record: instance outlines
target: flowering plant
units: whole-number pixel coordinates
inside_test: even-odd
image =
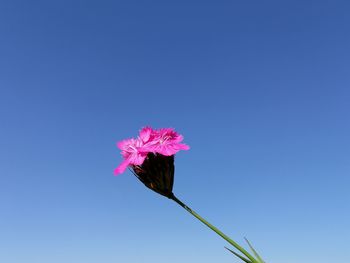
[[[176,197],[173,192],[174,172],[174,155],[181,150],[189,150],[189,146],[182,143],[184,137],[177,133],[174,129],[168,128],[164,128],[156,130],[149,127],[145,127],[140,132],[138,137],[128,139],[118,142],[117,146],[121,149],[121,154],[124,160],[114,171],[115,175],[121,174],[129,167],[134,174],[145,186],[158,193],[169,198],[177,203],[199,220],[215,232],[229,243],[241,253],[226,247],[229,251],[246,263],[265,263],[247,240],[248,245],[252,251],[253,255],[246,250],[241,246],[203,218]]]

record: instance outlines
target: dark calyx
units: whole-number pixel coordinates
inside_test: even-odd
[[[158,154],[149,153],[144,161],[142,165],[138,166],[134,165],[132,169],[136,177],[146,186],[152,190],[160,194],[169,198],[173,198],[172,188],[173,190],[174,174],[174,155],[170,156],[166,156]]]

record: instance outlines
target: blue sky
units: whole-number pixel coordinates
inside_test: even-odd
[[[136,135],[141,126],[174,127],[185,136],[185,142],[191,146],[191,150],[177,154],[174,192],[178,197],[238,242],[243,243],[243,236],[248,237],[269,263],[349,262],[350,224],[349,194],[350,174],[350,22],[348,1],[26,1],[1,1],[0,6],[0,214],[0,261],[8,263],[75,263],[126,262],[130,263],[239,262],[222,248],[227,244],[174,203],[146,189],[130,172],[114,178],[113,169],[122,161],[115,144],[119,140]]]

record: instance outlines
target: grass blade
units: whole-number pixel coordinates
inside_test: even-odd
[[[264,261],[253,247],[250,242],[249,242],[247,238],[245,238],[246,241],[253,253],[256,257],[260,263],[265,263]]]
[[[225,248],[239,258],[247,263],[252,263],[250,260],[244,257],[232,250],[226,247]]]

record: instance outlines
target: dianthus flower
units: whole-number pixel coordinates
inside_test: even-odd
[[[124,172],[128,166],[141,166],[147,157],[148,153],[159,154],[166,156],[170,156],[175,155],[178,151],[183,150],[188,150],[190,147],[185,144],[181,143],[183,139],[183,136],[177,133],[174,129],[170,128],[166,128],[155,130],[150,127],[144,127],[140,132],[138,137],[124,140],[117,143],[117,147],[121,149],[121,154],[123,157],[123,162],[116,168],[114,172],[116,175]]]

